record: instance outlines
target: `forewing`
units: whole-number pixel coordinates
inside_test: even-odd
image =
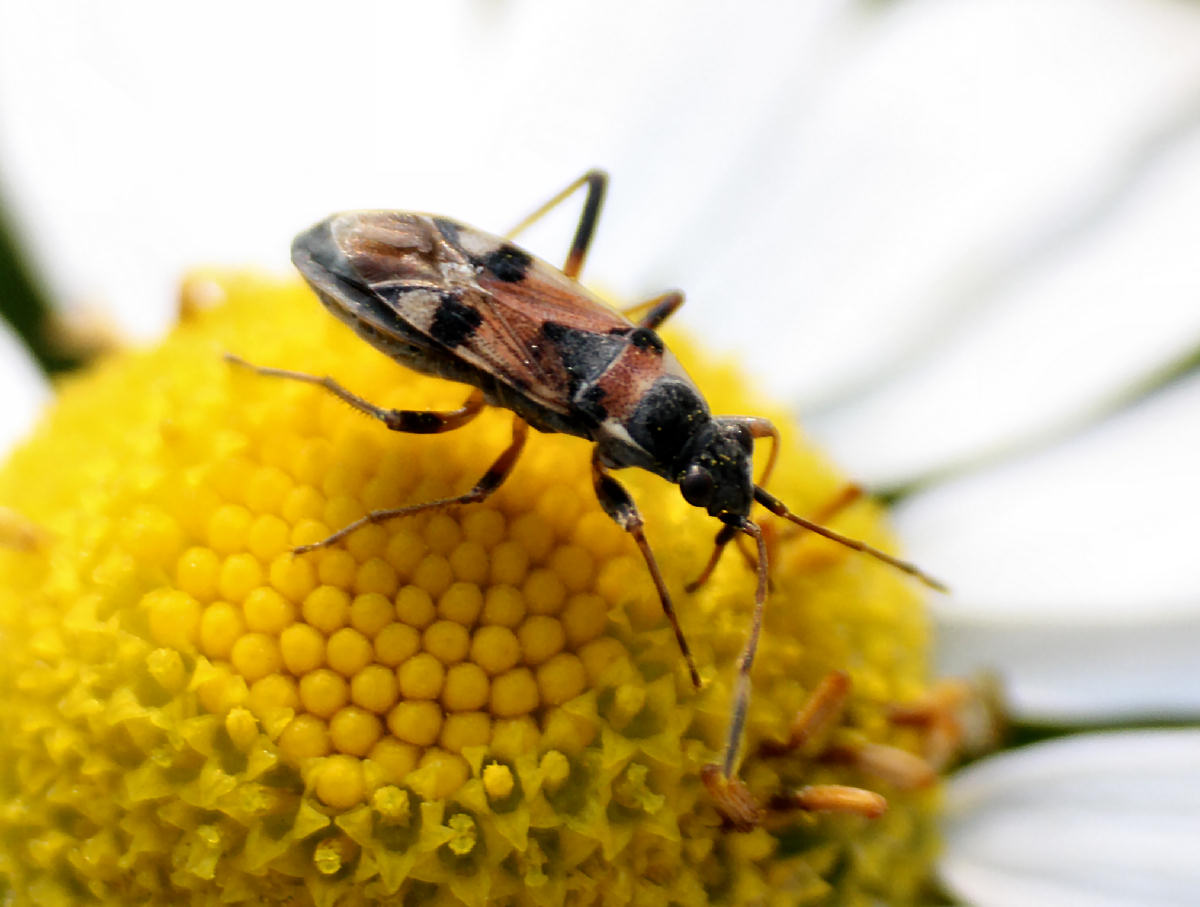
[[[292,259],[328,303],[345,320],[366,323],[386,337],[425,346],[431,356],[453,356],[501,380],[553,410],[567,412],[570,380],[558,351],[546,335],[548,323],[604,336],[625,332],[632,327],[628,319],[551,266],[496,237],[440,218],[394,212],[355,212],[334,216],[296,239]]]

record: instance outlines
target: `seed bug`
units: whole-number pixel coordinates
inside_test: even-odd
[[[511,473],[526,440],[528,428],[577,436],[593,442],[592,481],[601,508],[637,542],[695,686],[700,677],[633,499],[611,471],[636,466],[678,484],[685,500],[723,522],[703,581],[726,545],[741,534],[754,540],[757,582],[752,622],[738,665],[722,770],[724,778],[734,776],[750,693],[749,678],[757,647],[768,590],[768,553],[761,528],[749,517],[753,503],[809,531],[876,558],[939,589],[941,585],[913,565],[796,515],[765,489],[778,453],[779,432],[769,420],[752,416],[716,416],[655,330],[683,304],[683,293],[672,290],[621,313],[578,283],[606,192],[607,174],[592,170],[567,186],[502,238],[440,216],[392,211],[364,211],[335,214],[295,237],[291,259],[326,307],[374,347],[412,369],[473,387],[460,409],[439,412],[381,409],[325,377],[237,362],[262,374],[317,384],[394,431],[435,434],[461,428],[488,405],[513,412],[512,439],[472,489],[454,497],[369,513],[322,540],[296,549],[297,554],[333,544],[366,525],[488,498]],[[586,185],[586,197],[564,266],[558,270],[511,243],[512,237]],[[751,478],[754,441],[769,438],[773,443],[758,484]]]

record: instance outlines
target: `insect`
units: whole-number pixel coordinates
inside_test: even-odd
[[[503,239],[440,216],[392,211],[359,211],[333,215],[295,237],[291,259],[328,309],[373,346],[412,369],[469,385],[472,389],[459,409],[436,412],[379,408],[326,377],[240,363],[263,374],[317,384],[394,431],[435,434],[461,428],[488,405],[513,412],[512,440],[472,488],[458,496],[405,507],[373,511],[318,542],[295,549],[298,553],[334,544],[364,525],[486,499],[512,473],[530,428],[578,436],[594,443],[591,465],[595,492],[603,510],[636,540],[695,686],[700,677],[632,498],[611,471],[636,466],[678,484],[685,500],[722,522],[704,579],[728,542],[743,534],[755,544],[757,585],[751,626],[739,662],[721,772],[734,776],[750,693],[749,678],[758,643],[768,591],[768,551],[761,528],[749,516],[755,503],[783,519],[887,563],[935,587],[942,586],[913,565],[798,516],[765,489],[778,453],[779,432],[769,420],[752,416],[713,416],[704,397],[654,331],[684,303],[680,291],[667,292],[624,313],[609,306],[578,282],[608,186],[606,173],[592,170],[564,188]],[[558,270],[511,243],[511,237],[586,185],[586,198],[564,266]],[[755,440],[773,441],[760,482],[751,477]]]

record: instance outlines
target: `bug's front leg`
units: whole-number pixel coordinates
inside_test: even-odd
[[[699,674],[660,571],[643,531],[643,521],[632,498],[624,487],[607,472],[600,461],[598,451],[594,450],[592,461],[593,482],[597,497],[603,509],[619,526],[633,537],[643,556],[658,593],[663,610],[669,619],[689,670],[693,685],[698,689],[701,684]]]
[[[294,548],[292,553],[301,554],[334,544],[360,528],[368,525],[462,504],[477,503],[484,500],[497,490],[511,472],[525,443],[528,432],[528,424],[514,416],[512,439],[510,444],[493,463],[471,490],[458,496],[430,501],[421,504],[372,511],[319,541]]]
[[[225,353],[225,359],[231,363],[265,376],[282,378],[312,384],[327,390],[355,409],[384,423],[389,429],[406,433],[429,434],[446,432],[462,427],[478,415],[484,407],[484,397],[481,391],[473,390],[464,405],[456,410],[442,411],[398,410],[379,407],[343,387],[331,378],[290,370],[255,365],[231,353]]]

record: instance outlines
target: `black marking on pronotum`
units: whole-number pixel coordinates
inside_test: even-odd
[[[599,379],[620,353],[625,345],[623,338],[611,335],[597,335],[593,332],[584,331],[553,322],[546,322],[542,328],[542,332],[559,356],[568,377],[568,396],[573,399],[581,387]]]
[[[454,348],[470,337],[482,322],[482,315],[470,306],[463,303],[452,293],[440,293],[440,302],[430,326],[430,336],[436,341],[449,348]]]
[[[480,259],[479,264],[490,272],[498,279],[505,282],[519,282],[524,278],[532,262],[531,256],[515,246],[507,243]]]

